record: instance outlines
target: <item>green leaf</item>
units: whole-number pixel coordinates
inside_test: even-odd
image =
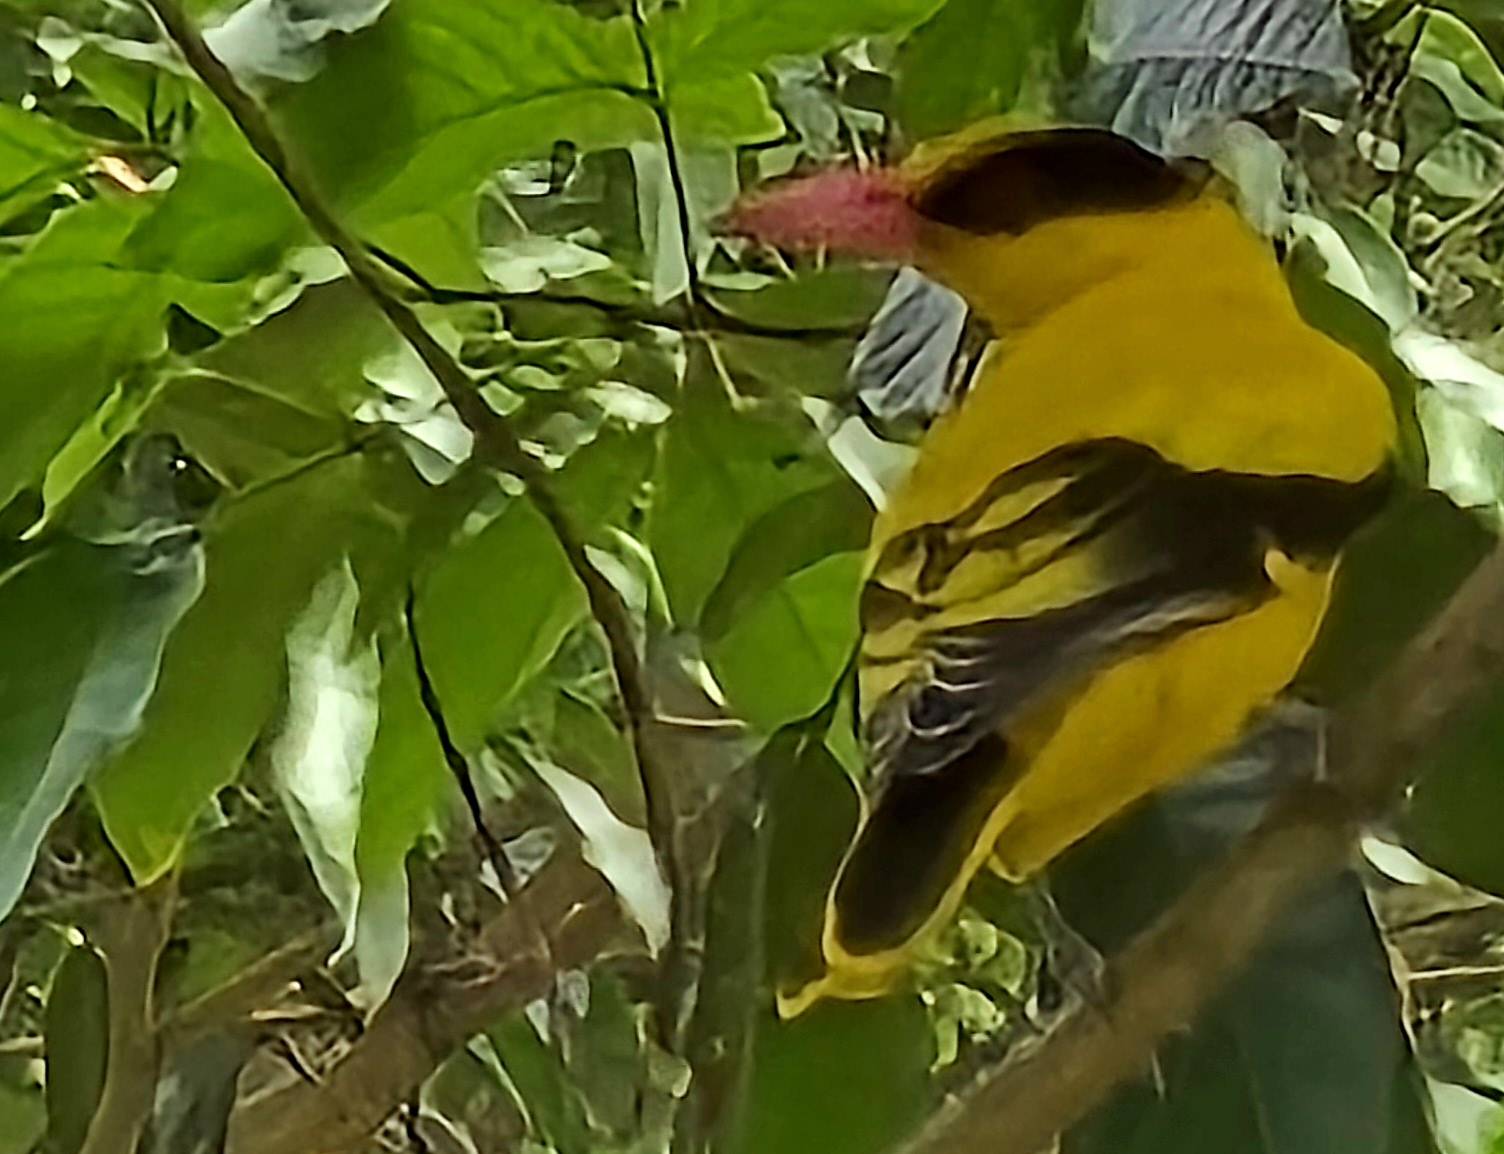
[[[1504,105],[1504,73],[1488,48],[1473,29],[1461,18],[1436,6],[1424,5],[1396,24],[1385,37],[1392,43],[1407,44],[1414,42],[1417,21],[1421,24],[1420,35],[1416,48],[1418,54],[1455,63],[1463,76],[1495,105]]]
[[[1031,70],[1047,60],[1058,59],[1080,25],[1082,0],[950,0],[903,43],[894,66],[898,77],[897,118],[916,139],[938,135],[1014,107]]]
[[[487,1039],[493,1046],[508,1077],[526,1106],[530,1117],[530,1137],[548,1142],[544,1148],[562,1154],[593,1154],[594,1146],[584,1104],[559,1072],[560,1058],[541,1038],[523,1014],[514,1014],[487,1031]]]
[[[0,916],[9,911],[22,890],[46,832],[90,772],[135,732],[157,679],[163,644],[201,589],[201,555],[194,546],[162,552],[150,572],[132,573],[133,549],[94,548],[64,538],[0,579],[0,631],[6,638],[10,672],[0,675],[0,743],[4,768],[0,773]]]
[[[934,1105],[935,1089],[928,1072],[934,1049],[924,1010],[915,997],[894,997],[866,1002],[824,1002],[793,1021],[778,1021],[766,999],[752,1009],[753,1049],[736,1131],[726,1145],[729,1154],[788,1154],[814,1149],[831,1154],[879,1154],[916,1125]],[[754,769],[763,784],[768,843],[761,860],[767,872],[765,921],[760,940],[767,953],[765,989],[795,989],[816,967],[825,896],[856,823],[857,799],[852,783],[815,734],[790,727],[767,743]]]
[[[32,1154],[46,1133],[48,1121],[45,1097],[34,1073],[29,1068],[29,1059],[17,1056],[0,1056],[0,1154]]]
[[[791,1023],[766,1022],[755,1038],[746,1126],[742,1140],[733,1147],[739,1154],[794,1154],[798,1151],[819,1150],[827,1154],[877,1154],[891,1148],[894,1137],[915,1128],[932,1105],[933,1089],[927,1072],[932,1053],[924,1010],[916,998],[890,998],[866,1002],[826,1002]]]
[[[355,852],[359,889],[354,918],[352,947],[361,978],[362,1004],[380,1004],[405,965],[409,943],[409,894],[405,860],[425,832],[440,824],[451,780],[444,764],[433,726],[420,701],[411,645],[405,640],[384,644],[377,731],[365,765]]]
[[[664,74],[672,85],[715,76],[755,70],[774,57],[818,52],[861,37],[905,32],[927,18],[940,6],[941,0],[833,0],[813,6],[797,0],[716,0],[710,2],[663,9],[652,32]]]
[[[1336,705],[1366,687],[1441,608],[1492,546],[1493,538],[1476,517],[1464,512],[1438,493],[1403,491],[1377,519],[1352,540],[1337,571],[1330,606],[1315,643],[1302,668],[1295,689]]]
[[[454,548],[438,563],[421,586],[416,618],[424,654],[457,744],[474,751],[491,727],[500,709],[527,679],[542,669],[585,611],[584,593],[549,526],[528,501],[515,500],[480,534]]]
[[[1407,794],[1400,827],[1406,845],[1434,867],[1466,883],[1495,894],[1504,894],[1504,849],[1500,845],[1499,807],[1504,804],[1504,786],[1499,769],[1504,750],[1504,682],[1491,688],[1482,700],[1472,703],[1415,765],[1416,779]]]
[[[822,485],[836,475],[803,415],[791,406],[771,404],[733,409],[718,380],[692,362],[692,371],[674,416],[668,424],[654,482],[655,499],[649,515],[648,538],[677,621],[687,626],[698,621],[705,602],[720,579],[746,526],[792,494]]]
[[[306,235],[306,227],[271,173],[249,155],[242,164],[194,155],[185,161],[174,184],[163,196],[155,212],[134,231],[121,254],[124,267],[159,272],[173,272],[190,279],[212,282],[233,282],[274,270],[286,249]]]
[[[1446,494],[1463,507],[1499,508],[1504,501],[1504,434],[1479,417],[1446,399],[1438,389],[1425,389],[1417,399],[1417,411],[1425,438],[1429,469],[1428,481],[1431,487]]]
[[[883,301],[891,279],[889,273],[877,269],[845,266],[836,266],[816,271],[804,272],[795,277],[776,279],[753,291],[707,291],[717,308],[741,320],[760,325],[797,331],[808,328],[812,320],[832,329],[863,326],[871,318]]]
[[[392,532],[388,516],[373,499],[369,488],[381,467],[362,458],[336,460],[232,505],[206,538],[207,574],[205,591],[168,643],[157,693],[148,706],[141,734],[101,773],[94,785],[95,800],[110,838],[139,883],[154,879],[175,860],[192,822],[213,794],[231,781],[277,705],[285,680],[284,635],[320,577],[343,555]]]
[[[1234,982],[1157,1055],[1161,1080],[1132,1080],[1063,1139],[1064,1154],[1199,1154],[1214,1133],[1218,1150],[1234,1154],[1324,1154],[1341,1149],[1416,1154],[1429,1150],[1388,960],[1357,876],[1347,873],[1310,888],[1291,908]],[[1069,923],[1108,957],[1162,912],[1251,828],[1288,784],[1271,759],[1288,748],[1276,743],[1234,756],[1152,799],[1094,835],[1052,866],[1050,884]]]
[[[46,1093],[48,1113],[48,1149],[51,1154],[76,1154],[81,1148],[103,1093],[109,1044],[109,1008],[105,962],[93,948],[83,945],[69,948],[53,977],[47,1001],[44,1036],[47,1062]]]
[[[307,288],[291,306],[242,333],[236,334],[200,354],[196,363],[206,371],[223,376],[300,409],[323,416],[348,416],[364,401],[378,394],[363,372],[368,363],[399,348],[399,339],[363,292],[345,280]]]
[[[101,405],[116,377],[127,365],[162,347],[160,317],[168,302],[162,285],[152,279],[115,269],[106,265],[145,206],[103,195],[59,216],[24,254],[7,262],[0,273],[0,345],[7,349],[6,372],[0,384],[0,506],[37,477],[80,422]]]
[[[1415,174],[1440,196],[1472,200],[1487,196],[1504,182],[1504,146],[1482,133],[1469,128],[1457,128],[1448,134],[1423,157],[1415,169]]]
[[[276,396],[227,378],[194,373],[171,378],[156,392],[144,417],[146,427],[173,432],[193,457],[234,490],[291,473],[316,457],[347,448],[349,436],[347,424],[330,416],[297,407]]]
[[[570,139],[583,150],[621,143],[650,131],[651,113],[621,90],[640,83],[643,73],[630,25],[625,16],[598,21],[551,0],[433,0],[422,5],[395,5],[367,32],[328,44],[328,66],[310,82],[285,91],[276,106],[278,120],[314,167],[324,192],[346,207],[359,206],[358,224],[368,225],[421,211],[475,188],[502,163],[518,156],[547,155],[556,139]]]
[[[748,605],[787,577],[836,553],[860,551],[866,546],[872,510],[859,488],[843,477],[822,487],[796,493],[749,525],[730,558],[725,572],[707,599],[701,618],[701,636],[712,644],[725,635]]]
[[[13,214],[32,202],[50,195],[59,178],[79,170],[89,157],[85,140],[62,125],[36,111],[24,111],[11,104],[0,104],[0,205],[7,214]]]
[[[373,638],[357,638],[356,613],[361,591],[347,558],[317,581],[307,605],[291,623],[285,639],[288,675],[287,706],[269,750],[274,782],[318,885],[345,926],[347,940],[353,939],[361,884],[356,861],[356,841],[363,809],[362,799],[366,760],[376,735],[380,668]],[[396,978],[395,971],[380,975],[379,1002]],[[373,976],[362,971],[363,986]]]
[[[858,636],[857,601],[865,564],[862,553],[841,553],[825,559],[789,577],[744,610],[730,630],[707,647],[710,665],[737,713],[768,732],[814,711],[826,701],[849,659]]]

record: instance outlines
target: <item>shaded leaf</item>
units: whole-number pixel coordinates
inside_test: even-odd
[[[1061,1148],[1069,1154],[1165,1154],[1202,1150],[1207,1133],[1217,1133],[1218,1148],[1239,1154],[1314,1154],[1347,1149],[1413,1154],[1430,1149],[1422,1109],[1406,1069],[1409,1057],[1386,955],[1357,877],[1348,873],[1316,886],[1296,903],[1240,975],[1201,1013],[1191,1030],[1159,1050],[1163,1090],[1146,1078],[1123,1085],[1109,1102],[1068,1134]],[[1276,730],[1261,736],[1197,776],[1143,804],[1078,847],[1052,868],[1051,884],[1070,923],[1108,955],[1167,907],[1203,870],[1253,828],[1288,784],[1288,765],[1308,764],[1314,753],[1314,732]]]
[[[164,645],[180,618],[198,596],[202,585],[202,555],[193,545],[161,550],[154,567],[133,573],[134,550],[128,547],[102,549],[63,539],[0,580],[0,631],[7,639],[10,668],[0,674],[0,732],[5,768],[0,788],[0,911],[8,911],[20,894],[46,831],[89,774],[135,733],[156,682]]]
[[[897,118],[915,138],[935,136],[1014,107],[1028,81],[1053,65],[1056,69],[1077,38],[1083,9],[1082,0],[949,0],[937,13],[903,42],[895,62],[898,84]]]
[[[98,408],[121,369],[161,347],[160,317],[167,304],[164,288],[151,279],[106,265],[145,206],[105,195],[58,216],[25,253],[0,267],[0,342],[7,350],[6,374],[0,385],[0,505],[8,501],[22,486],[40,476],[48,461],[81,421]]]
[[[109,1044],[109,1003],[104,959],[91,947],[79,944],[68,949],[54,975],[48,996],[45,1029],[47,1070],[46,1089],[49,1150],[59,1154],[76,1154],[82,1146],[104,1090]]]

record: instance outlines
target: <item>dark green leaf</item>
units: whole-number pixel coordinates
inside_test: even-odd
[[[163,637],[181,610],[170,579],[161,584],[131,577],[117,551],[61,539],[0,578],[0,634],[6,638],[7,669],[0,676],[0,914],[8,912],[24,886],[45,833],[87,775],[117,741],[129,735],[156,675],[156,659]]]
[[[26,253],[0,267],[0,345],[7,349],[6,372],[0,384],[0,505],[37,477],[78,424],[99,406],[121,369],[163,345],[159,321],[168,301],[161,285],[151,278],[108,267],[107,263],[145,206],[106,195],[58,216]]]
[[[82,945],[69,949],[55,973],[48,996],[45,1029],[47,1071],[46,1088],[49,1154],[78,1154],[103,1093],[109,1045],[109,1004],[105,962],[93,948]]]
[[[902,44],[895,66],[898,77],[898,119],[915,138],[923,138],[954,130],[983,117],[1007,111],[1015,104],[1031,70],[1059,61],[1079,28],[1083,5],[1081,0],[950,0]]]

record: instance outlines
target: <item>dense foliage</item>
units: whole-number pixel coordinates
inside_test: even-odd
[[[986,881],[912,993],[776,1021],[772,993],[808,965],[825,886],[854,820],[859,763],[845,685],[870,511],[911,450],[857,416],[845,368],[893,270],[781,258],[713,229],[740,189],[811,163],[880,161],[917,141],[1006,110],[1093,118],[1166,142],[1169,113],[1130,98],[1142,77],[1211,111],[1260,112],[1217,146],[1254,219],[1281,242],[1305,313],[1380,368],[1406,420],[1410,493],[1357,548],[1301,688],[1339,708],[1384,666],[1491,546],[1504,496],[1504,25],[1486,1],[1350,3],[1351,59],[1288,42],[1237,54],[1085,34],[1133,24],[1128,0],[727,0],[627,7],[615,0],[0,0],[0,1019],[0,1154],[219,1150],[228,1119],[234,1151],[650,1151],[869,1154],[892,1148],[960,1079],[1040,1029],[1059,997],[1016,896]],[[1065,1139],[1070,1151],[1504,1150],[1504,989],[1500,976],[1504,697],[1476,708],[1425,764],[1368,866],[1321,891],[1162,1066]],[[1059,891],[1071,917],[1109,948],[1153,916],[1230,833],[1185,838],[1216,779],[1099,838],[1064,865]],[[158,18],[183,12],[253,101],[251,122]],[[503,900],[531,878],[537,901]]]

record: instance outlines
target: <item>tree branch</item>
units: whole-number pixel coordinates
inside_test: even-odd
[[[317,1084],[300,1082],[241,1104],[232,1117],[228,1154],[340,1154],[357,1149],[410,1097],[450,1054],[505,1013],[551,992],[556,971],[532,945],[538,924],[549,928],[550,952],[557,967],[587,966],[623,929],[616,900],[597,872],[576,857],[559,856],[530,881],[518,897],[484,927],[476,961],[489,966],[477,979],[477,965],[447,972],[415,970],[406,975],[345,1056]]]
[[[671,777],[655,758],[643,731],[652,713],[627,606],[615,587],[589,560],[581,534],[551,488],[547,469],[525,451],[511,424],[487,405],[464,366],[439,344],[404,300],[384,267],[326,206],[311,176],[280,139],[264,109],[209,48],[177,0],[146,0],[194,73],[227,110],[254,151],[272,171],[316,233],[342,257],[350,275],[416,353],[474,437],[476,456],[488,466],[514,474],[524,482],[530,499],[551,528],[586,593],[590,609],[605,635],[644,794],[649,832],[665,876],[671,883],[677,875],[674,862],[674,813]]]
[[[91,1121],[80,1154],[132,1154],[150,1118],[154,1102],[161,1056],[152,1001],[158,962],[168,938],[176,896],[176,878],[170,874],[149,887],[131,893],[103,909],[93,928],[93,937],[104,959],[108,997],[108,1050],[105,1083],[99,1105]]]
[[[1197,1013],[1247,961],[1293,900],[1349,862],[1353,836],[1361,822],[1386,811],[1424,749],[1440,736],[1448,720],[1497,680],[1504,667],[1504,548],[1502,544],[1476,570],[1442,613],[1359,700],[1333,719],[1330,744],[1332,784],[1303,787],[1284,799],[1218,868],[1192,886],[1173,907],[1109,963],[1105,986],[1111,993],[1104,1006],[1079,1009],[1039,1042],[1024,1047],[936,1113],[903,1149],[906,1154],[1037,1154],[1102,1102],[1122,1079],[1149,1069],[1156,1048],[1167,1035],[1192,1023]]]

